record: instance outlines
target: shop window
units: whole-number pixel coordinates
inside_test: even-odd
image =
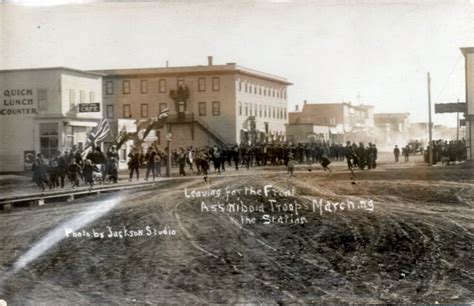
[[[202,77],[198,79],[198,91],[205,91],[206,89],[206,79]]]
[[[110,119],[114,118],[114,105],[107,105],[106,108],[106,115],[108,119]]]
[[[199,116],[206,116],[206,102],[199,102],[198,107],[198,112]]]
[[[113,81],[106,81],[106,94],[109,95],[113,95]]]
[[[160,79],[159,82],[159,92],[162,93],[166,93],[167,87],[166,79]]]
[[[58,153],[58,125],[55,121],[55,123],[39,123],[40,139],[40,151],[43,156],[48,159],[51,158]]]
[[[73,146],[74,142],[74,126],[67,125],[64,132],[65,134],[65,141],[64,148],[67,150],[71,150]]]
[[[148,80],[141,80],[140,83],[140,90],[142,94],[144,94],[148,93]]]
[[[123,94],[130,94],[130,81],[128,80],[123,80],[122,82]]]
[[[212,103],[212,112],[213,116],[220,116],[220,103],[219,101],[215,101],[213,102]]]
[[[213,77],[212,80],[212,90],[215,91],[219,91],[220,89],[220,78],[218,77]]]
[[[39,111],[46,111],[48,110],[47,95],[47,90],[45,89],[39,89],[37,93],[38,93],[38,107]]]
[[[124,104],[123,107],[123,117],[126,118],[131,118],[131,108],[130,104]]]
[[[147,118],[148,116],[148,104],[141,104],[141,117],[143,118]]]

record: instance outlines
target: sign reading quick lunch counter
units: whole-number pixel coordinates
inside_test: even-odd
[[[100,103],[80,103],[79,106],[79,111],[80,113],[89,112],[100,112]]]
[[[36,115],[37,113],[34,96],[34,89],[6,89],[1,92],[2,96],[1,101],[2,101],[0,109],[0,116],[11,116],[32,115]]]

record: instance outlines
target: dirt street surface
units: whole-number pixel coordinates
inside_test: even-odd
[[[10,305],[33,304],[65,305],[99,303],[124,304],[189,303],[474,303],[474,170],[472,166],[462,165],[428,167],[417,161],[395,164],[388,159],[374,170],[357,172],[354,185],[342,162],[335,163],[333,173],[324,172],[315,164],[309,172],[305,166],[298,166],[295,177],[290,178],[283,167],[232,171],[219,175],[211,175],[211,185],[199,177],[163,181],[158,189],[122,192],[80,199],[69,203],[56,203],[34,208],[23,208],[0,214],[0,297]]]

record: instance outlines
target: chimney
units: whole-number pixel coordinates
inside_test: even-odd
[[[212,66],[213,64],[213,56],[208,56],[208,66]]]
[[[299,111],[299,106],[297,105],[295,105],[295,111]]]

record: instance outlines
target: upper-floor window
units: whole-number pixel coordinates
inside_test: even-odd
[[[245,103],[245,116],[248,116],[248,103]]]
[[[206,79],[203,77],[202,77],[198,79],[198,91],[205,91],[206,89]]]
[[[148,104],[141,104],[141,117],[143,118],[147,118],[148,116]]]
[[[130,81],[128,80],[123,80],[122,84],[123,90],[123,94],[130,94]]]
[[[166,79],[160,79],[159,82],[159,92],[162,93],[166,93],[167,89],[166,90],[167,86]]]
[[[112,95],[113,93],[113,81],[106,81],[106,94],[108,95]]]
[[[106,115],[108,119],[110,119],[114,118],[114,105],[107,105],[106,108]]]
[[[85,99],[85,92],[84,90],[80,90],[80,103],[84,103],[86,102]]]
[[[263,88],[259,87],[259,95],[262,95],[262,89]]]
[[[123,107],[123,117],[126,118],[131,118],[131,108],[130,104],[124,104]]]
[[[37,94],[38,92],[38,109],[41,111],[47,111],[48,107],[47,98],[47,90],[45,89],[38,89]]]
[[[89,94],[89,99],[90,103],[94,103],[95,101],[95,93],[94,91],[90,91]]]
[[[213,77],[212,80],[212,90],[215,91],[219,91],[220,89],[220,78],[218,77]]]
[[[259,108],[259,117],[262,117],[262,106],[260,103]]]
[[[75,90],[73,89],[69,89],[69,98],[70,108],[73,109],[75,105],[76,101],[75,100]]]
[[[212,102],[212,112],[213,116],[219,116],[220,114],[220,103],[219,101],[216,101]]]
[[[185,84],[184,79],[185,78],[179,77],[177,79],[177,86],[178,88]]]
[[[198,107],[198,112],[199,116],[206,116],[206,102],[199,102]]]
[[[143,95],[144,94],[148,93],[148,80],[141,80],[140,83],[140,91]]]
[[[239,85],[239,91],[242,91],[242,83],[239,79],[238,83]]]
[[[238,112],[241,117],[242,114],[242,102],[239,102],[239,108]]]

